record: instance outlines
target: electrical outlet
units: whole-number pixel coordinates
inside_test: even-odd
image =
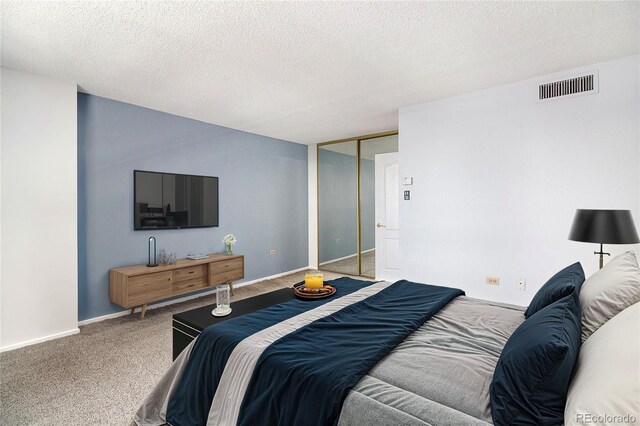
[[[499,277],[486,277],[486,284],[489,285],[493,285],[498,286],[499,284]]]
[[[517,284],[519,290],[524,291],[526,290],[526,279],[524,278],[519,278]]]
[[[274,249],[270,249],[269,251],[269,255],[273,256],[276,255],[276,250]]]

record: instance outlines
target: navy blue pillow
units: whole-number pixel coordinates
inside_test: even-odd
[[[522,323],[511,336],[504,347],[497,364],[490,387],[492,417],[495,425],[558,425],[564,422],[564,410],[568,388],[581,343],[580,307],[578,292],[574,292],[540,310]]]
[[[550,278],[535,295],[524,315],[528,318],[539,310],[560,299],[570,294],[575,290],[579,291],[582,284],[585,280],[585,276],[581,263],[577,262],[560,271]]]

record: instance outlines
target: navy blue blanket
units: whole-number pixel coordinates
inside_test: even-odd
[[[325,425],[337,423],[343,402],[349,390],[380,360],[456,296],[463,294],[462,290],[413,283],[402,280],[376,294],[311,323],[277,340],[262,353],[254,370],[239,413],[238,424],[245,425],[263,424],[268,425]],[[205,330],[194,346],[179,386],[169,402],[166,420],[174,426],[205,424],[213,397],[229,355],[240,341],[254,333],[333,299],[334,298],[311,302],[293,301],[228,321]],[[342,296],[371,284],[366,282],[344,278],[333,282]]]
[[[414,283],[402,280],[375,295],[310,324],[284,337],[273,344],[263,353],[255,369],[241,408],[238,425],[335,425],[348,392],[371,368],[394,348],[454,298],[463,294],[462,290]]]
[[[202,425],[206,424],[212,400],[229,357],[236,345],[250,335],[297,315],[368,286],[374,282],[343,277],[330,282],[336,289],[336,294],[331,298],[315,300],[294,300],[245,315],[208,327],[201,333],[195,343],[181,379],[167,406],[167,422],[175,426]]]

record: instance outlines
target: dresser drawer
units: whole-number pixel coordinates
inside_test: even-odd
[[[173,275],[171,271],[162,272],[129,277],[128,282],[128,293],[127,302],[128,306],[135,306],[162,298],[170,297],[172,293],[172,287]]]
[[[226,274],[230,271],[240,272],[241,275],[243,275],[243,258],[236,258],[234,259],[225,260],[223,261],[213,262],[209,264],[209,276],[213,275]]]
[[[189,281],[193,280],[197,278],[202,278],[207,276],[207,265],[195,265],[197,266],[188,267],[177,269],[173,271],[173,282]]]
[[[213,286],[227,283],[231,281],[236,281],[244,278],[243,271],[241,270],[232,270],[223,273],[213,274],[209,275],[209,284]]]
[[[208,287],[208,282],[207,277],[201,277],[188,280],[184,280],[173,283],[172,287],[173,295],[178,295],[186,293],[192,291],[194,291]]]

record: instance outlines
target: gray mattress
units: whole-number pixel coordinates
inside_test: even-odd
[[[458,297],[403,342],[373,368],[354,388],[345,400],[339,422],[339,426],[362,425],[484,425],[492,423],[489,396],[489,387],[498,358],[508,338],[524,320],[524,308],[465,297]]]

